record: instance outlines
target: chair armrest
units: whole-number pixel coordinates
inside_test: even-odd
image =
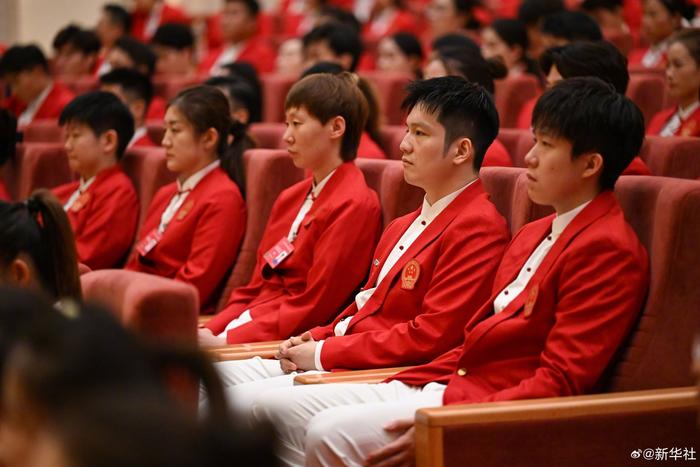
[[[239,360],[251,358],[258,356],[262,358],[273,358],[279,347],[282,341],[267,341],[263,342],[236,344],[207,348],[204,349],[214,361],[218,361]]]
[[[392,368],[385,368],[365,370],[349,371],[341,371],[329,373],[302,374],[295,377],[294,381],[294,385],[315,384],[344,383],[363,383],[367,384],[378,383],[393,375],[411,367],[394,367]]]
[[[198,327],[201,327],[207,324],[213,317],[214,316],[199,316],[198,319]]]
[[[698,427],[698,392],[696,387],[678,388],[506,402],[447,406],[418,410],[416,414],[416,459],[418,467],[456,465],[500,466],[505,465],[590,465],[591,461],[599,465],[624,465],[642,455],[645,449],[668,448],[697,448],[700,431]]]

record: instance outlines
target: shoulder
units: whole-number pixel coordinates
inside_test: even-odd
[[[240,191],[235,183],[231,180],[223,169],[217,168],[202,179],[197,187],[200,188],[198,197],[207,199],[210,203],[227,205],[227,206],[244,204]]]
[[[51,190],[54,195],[62,202],[66,200],[79,186],[79,181],[74,181],[76,182],[72,182],[65,184],[61,185]]]

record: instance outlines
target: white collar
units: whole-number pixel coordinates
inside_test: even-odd
[[[681,120],[685,120],[696,110],[700,107],[700,101],[695,101],[695,102],[685,108],[678,107],[678,109],[677,113]]]
[[[332,171],[318,183],[315,183],[312,177],[312,186],[311,193],[314,199],[318,197],[320,193],[337,169],[335,169]]]
[[[461,188],[441,198],[431,205],[428,201],[426,196],[424,198],[420,216],[431,222],[458,196],[468,187],[477,181],[479,179],[476,178]]]
[[[50,93],[53,89],[54,85],[54,81],[49,81],[49,83],[35,99],[29,103],[26,108],[22,114],[19,118],[20,121],[17,123],[26,124],[31,123],[38,110],[47,98]]]
[[[552,225],[552,232],[553,236],[558,237],[576,216],[578,214],[592,201],[590,200],[562,214],[558,214],[554,219]]]
[[[131,147],[137,141],[144,136],[147,132],[147,128],[143,126],[142,127],[136,128],[132,137],[127,146],[127,148]]]
[[[220,161],[221,160],[217,159],[211,163],[198,171],[192,175],[181,184],[179,180],[177,181],[178,191],[180,192],[193,190],[204,177],[214,170],[220,166]]]
[[[78,189],[80,193],[83,193],[92,185],[96,178],[96,174],[90,178],[86,180],[81,177]]]

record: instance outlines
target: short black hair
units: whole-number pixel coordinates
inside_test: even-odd
[[[0,59],[0,76],[13,73],[19,73],[24,71],[31,70],[38,66],[42,67],[44,71],[48,73],[48,63],[46,57],[38,46],[33,43],[28,45],[15,45],[7,49]]]
[[[17,131],[17,121],[10,109],[0,108],[0,167],[3,166],[5,162],[14,158],[16,151],[16,144],[21,140],[21,136]]]
[[[67,45],[80,52],[84,55],[98,54],[101,48],[101,43],[98,37],[94,31],[82,29],[76,26],[71,24],[59,31],[55,37],[52,45],[55,50],[59,50]]]
[[[140,99],[144,101],[147,108],[153,97],[154,90],[150,79],[145,75],[133,69],[125,68],[116,68],[99,77],[101,84],[112,84],[120,86],[127,95],[133,99]]]
[[[225,0],[226,3],[242,3],[247,9],[249,13],[252,17],[257,17],[260,11],[260,6],[257,0]]]
[[[494,79],[499,79],[504,78],[507,74],[507,70],[502,62],[497,59],[485,60],[480,52],[476,52],[462,47],[445,47],[434,51],[433,59],[437,59],[441,61],[449,74],[452,75],[462,76],[471,82],[481,85],[492,95],[495,91]]]
[[[639,152],[643,141],[645,128],[643,115],[637,106],[629,99],[615,89],[612,85],[594,77],[577,77],[562,80],[544,93],[537,102],[533,111],[532,126],[535,130],[551,136],[565,139],[572,144],[572,157],[594,152],[600,153],[603,159],[603,167],[598,184],[602,190],[609,190],[614,188],[616,180]]]
[[[684,0],[659,0],[660,2],[672,15],[677,14],[690,21],[694,18],[695,14],[695,5],[691,2]]]
[[[120,160],[134,132],[134,120],[130,111],[114,94],[102,91],[93,91],[81,95],[73,99],[69,104],[65,106],[59,118],[60,126],[71,123],[85,124],[98,136],[110,130],[115,130],[118,137],[116,156]]]
[[[342,66],[334,62],[322,61],[314,64],[305,69],[300,77],[300,79],[313,74],[323,73],[336,74],[336,75],[342,73],[344,70]]]
[[[258,104],[258,95],[253,87],[247,81],[242,78],[233,76],[218,76],[207,79],[203,84],[220,88],[225,88],[228,99],[238,106],[244,108],[248,111],[250,118],[250,122],[256,121],[260,121],[260,108]]]
[[[462,34],[450,33],[435,39],[431,45],[432,50],[457,47],[465,49],[465,52],[481,54],[481,50],[478,44],[470,38]]]
[[[565,8],[562,0],[524,0],[518,10],[518,19],[527,25],[532,25],[537,23],[545,17],[557,12],[565,10]]]
[[[526,28],[524,23],[517,19],[495,19],[489,26],[497,35],[504,42],[510,47],[520,46],[524,54],[529,46],[529,41]]]
[[[343,24],[355,30],[358,34],[361,32],[362,26],[360,22],[352,12],[334,5],[322,5],[319,10],[319,16],[324,20]]]
[[[115,43],[114,47],[123,50],[131,59],[134,63],[134,67],[145,67],[149,76],[152,76],[154,72],[157,58],[155,54],[149,46],[129,36],[121,36]]]
[[[580,7],[582,11],[587,12],[593,12],[597,10],[602,9],[613,12],[618,9],[622,8],[622,0],[584,0]]]
[[[158,27],[150,42],[154,45],[158,45],[178,50],[190,49],[194,47],[194,37],[190,27],[186,25],[178,23],[165,23]]]
[[[597,41],[603,39],[601,29],[594,19],[584,13],[576,11],[562,11],[545,17],[540,29],[542,33],[566,40],[570,42],[581,41]]]
[[[469,137],[472,141],[474,152],[473,168],[479,172],[486,151],[498,134],[499,128],[499,116],[492,96],[484,87],[457,76],[448,76],[426,80],[419,80],[411,82],[407,87],[407,96],[402,103],[402,107],[408,114],[414,107],[419,106],[425,111],[434,115],[437,120],[445,129],[445,151],[458,137]]]
[[[130,32],[132,23],[131,16],[127,10],[119,4],[109,3],[104,5],[102,9],[107,15],[110,21],[111,22],[120,26],[123,30],[126,35]]]
[[[576,42],[562,46],[551,48],[542,53],[539,61],[542,71],[547,75],[553,66],[556,66],[558,72],[564,78],[591,76],[597,77],[613,85],[619,93],[625,94],[629,81],[628,63],[626,57],[613,45],[604,41],[596,42]]]
[[[332,21],[315,27],[303,37],[303,45],[305,49],[312,44],[324,41],[326,41],[330,49],[338,56],[348,54],[352,56],[352,62],[350,71],[354,71],[356,68],[363,50],[362,43],[358,33],[349,26],[336,22]]]
[[[390,39],[394,41],[405,56],[410,57],[418,57],[421,61],[424,57],[424,52],[420,42],[414,34],[406,32],[399,32],[390,36]]]
[[[242,79],[248,83],[254,91],[256,96],[255,99],[254,111],[250,115],[250,122],[253,123],[261,121],[262,103],[262,94],[263,96],[262,84],[255,68],[252,64],[244,61],[238,61],[225,65],[222,67],[228,71],[229,76]]]

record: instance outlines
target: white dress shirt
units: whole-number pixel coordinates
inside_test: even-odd
[[[540,243],[530,256],[520,271],[516,279],[505,288],[501,292],[494,301],[494,312],[499,313],[509,305],[513,299],[517,297],[525,288],[530,280],[534,275],[553,245],[566,227],[590,202],[590,200],[569,211],[555,217],[552,223],[551,233]]]
[[[178,179],[177,184],[178,190],[174,196],[172,197],[170,202],[161,216],[160,224],[158,228],[160,233],[164,233],[175,214],[187,198],[189,194],[205,176],[220,166],[220,160],[217,159],[194,174],[182,183]]]
[[[470,185],[476,181],[476,179],[463,187],[443,197],[432,205],[424,198],[420,214],[411,224],[391,250],[379,273],[374,287],[359,292],[354,299],[358,310],[361,310],[374,293],[381,282],[415,241],[449,204]],[[344,336],[353,316],[349,316],[338,322],[334,328],[334,336]],[[324,340],[320,340],[315,348],[315,365],[317,370],[323,370],[320,358]]]
[[[677,111],[676,111],[663,128],[659,134],[660,136],[667,137],[674,136],[677,132],[683,122],[694,112],[695,112],[700,105],[700,101],[696,101],[685,108],[678,107]]]
[[[152,38],[160,24],[162,14],[163,6],[163,2],[156,2],[151,10],[144,29],[144,35],[146,39]]]
[[[656,67],[660,63],[666,52],[668,48],[668,41],[664,41],[654,46],[650,46],[642,58],[641,62],[644,67],[648,68],[652,68]]]
[[[54,86],[53,82],[50,82],[44,89],[33,101],[28,104],[26,108],[19,117],[17,121],[18,127],[30,124],[33,120],[38,110],[46,99]]]
[[[72,207],[79,197],[82,194],[87,191],[87,190],[92,184],[95,180],[96,176],[94,176],[86,180],[81,178],[80,182],[78,187],[68,199],[63,207],[66,212]]]
[[[147,131],[146,127],[142,126],[135,129],[134,133],[132,137],[127,146],[127,149],[132,147],[136,141],[137,141],[141,138],[146,135]]]
[[[287,237],[289,242],[293,243],[297,235],[299,227],[303,219],[309,211],[313,203],[319,195],[336,170],[335,169],[317,184],[312,181],[312,187],[304,201],[296,217],[293,222]],[[223,331],[217,337],[225,336],[228,331],[236,328],[252,321],[250,309],[245,309],[239,316],[228,323]]]
[[[212,66],[209,71],[211,75],[216,76],[224,74],[223,71],[223,66],[231,63],[235,62],[244,47],[244,42],[239,43],[227,46],[221,53],[215,62]]]

